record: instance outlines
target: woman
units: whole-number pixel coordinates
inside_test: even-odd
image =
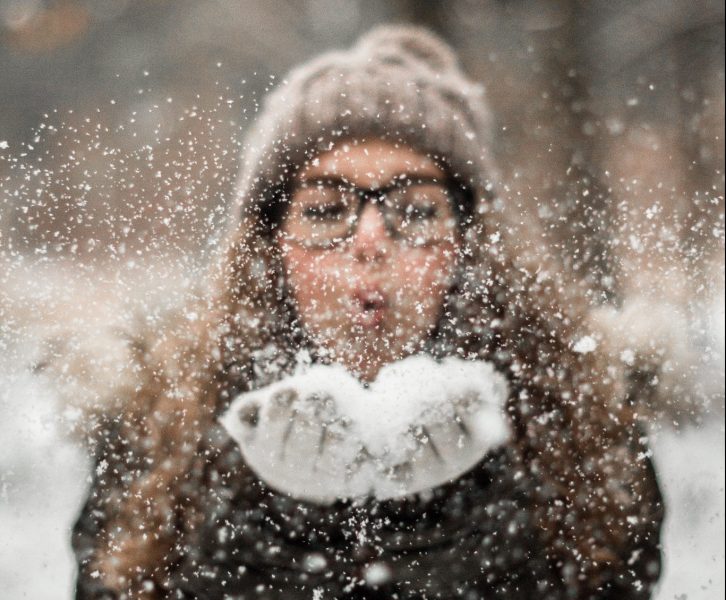
[[[77,598],[479,598],[606,599],[649,598],[660,568],[659,541],[662,507],[657,484],[620,385],[584,329],[584,293],[569,282],[539,244],[537,227],[513,200],[495,196],[488,111],[480,88],[464,78],[449,47],[423,30],[388,27],[370,32],[349,51],[325,55],[295,71],[270,97],[245,146],[237,212],[231,219],[224,260],[201,297],[158,332],[132,337],[129,361],[116,393],[127,397],[122,413],[98,430],[96,477],[72,538],[79,563]],[[356,455],[339,472],[368,474],[306,483],[315,454],[330,459],[333,473],[353,430],[340,413],[342,401],[314,394],[304,399],[294,397],[314,368],[359,380],[386,407],[379,383],[396,364],[409,364],[418,357],[432,365],[486,365],[494,390],[505,390],[503,418],[509,433],[471,442],[464,458],[454,444],[436,449],[436,436],[419,426],[406,442],[406,474],[382,469],[376,443],[355,441]],[[337,423],[337,452],[326,451],[324,434],[310,452],[288,452],[302,400],[312,407],[304,426]],[[469,405],[444,385],[440,403],[454,411],[429,418],[426,425],[440,432],[461,425],[460,441],[468,435],[456,411]],[[275,415],[258,395],[283,384],[294,394],[272,394]],[[433,468],[441,451],[451,452],[454,467]],[[230,435],[236,424],[259,438]],[[346,396],[342,386],[329,396]]]

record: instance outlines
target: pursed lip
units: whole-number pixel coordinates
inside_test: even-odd
[[[353,319],[356,324],[367,329],[379,327],[384,320],[386,311],[388,307],[388,301],[384,293],[377,287],[371,287],[369,288],[359,288],[353,294],[353,302],[354,312]]]

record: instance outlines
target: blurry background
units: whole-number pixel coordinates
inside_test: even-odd
[[[631,321],[638,322],[638,311],[651,312],[672,328],[667,334],[702,354],[694,388],[682,392],[710,400],[673,427],[671,412],[653,425],[656,457],[670,507],[666,538],[666,572],[660,598],[711,599],[724,594],[723,268],[724,245],[724,6],[717,0],[302,0],[0,0],[0,489],[0,587],[7,597],[68,598],[73,574],[66,537],[84,490],[86,458],[57,432],[52,393],[20,369],[34,354],[32,325],[45,311],[105,317],[103,300],[134,295],[153,305],[185,287],[203,265],[233,192],[243,134],[264,96],[293,65],[323,50],[349,45],[360,33],[380,22],[413,22],[433,28],[455,46],[469,75],[485,84],[497,122],[497,154],[504,172],[506,196],[539,216],[573,276],[586,279],[597,292],[595,302],[625,303]]]

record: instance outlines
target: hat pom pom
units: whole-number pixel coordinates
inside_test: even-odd
[[[389,62],[400,63],[405,61],[422,63],[428,66],[431,70],[440,71],[457,68],[457,59],[450,47],[439,37],[424,28],[409,26],[386,25],[374,28],[360,39],[358,46],[359,51],[365,55],[376,56]]]

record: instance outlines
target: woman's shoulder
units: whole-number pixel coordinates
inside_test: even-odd
[[[102,437],[107,438],[120,422],[133,420],[135,416],[150,409],[165,385],[179,369],[182,358],[188,356],[194,337],[192,330],[195,320],[194,308],[198,300],[160,304],[156,306],[130,306],[120,301],[111,303],[101,315],[79,314],[46,323],[37,333],[38,351],[32,366],[37,375],[47,380],[54,392],[67,430],[83,442],[95,447]]]

